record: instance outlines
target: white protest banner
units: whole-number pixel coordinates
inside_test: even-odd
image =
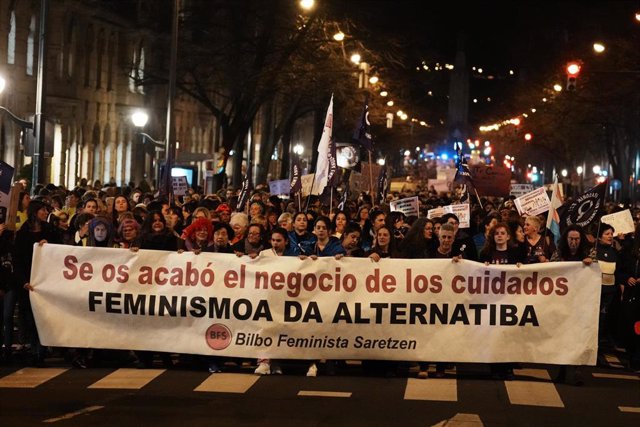
[[[41,343],[48,346],[142,350],[253,358],[260,357],[298,359],[372,359],[492,363],[497,362],[524,362],[581,365],[595,364],[601,276],[597,265],[586,266],[579,262],[558,262],[516,266],[490,266],[466,260],[454,264],[450,259],[382,259],[378,262],[347,257],[337,260],[332,257],[301,260],[295,257],[238,257],[232,254],[177,252],[80,247],[46,244],[34,248],[30,298]]]
[[[533,184],[518,184],[512,183],[511,186],[510,195],[518,197],[522,196],[534,190],[534,188]]]
[[[532,216],[540,214],[549,210],[552,205],[544,187],[541,187],[513,200],[520,215]]]
[[[611,225],[614,229],[616,235],[620,233],[626,234],[629,233],[633,233],[635,230],[634,222],[629,209],[619,212],[607,215],[601,216],[601,222]]]
[[[290,191],[290,180],[288,179],[269,181],[270,195],[289,195]]]
[[[184,196],[187,192],[189,187],[188,182],[186,176],[173,176],[172,179],[173,194],[177,196]]]
[[[469,204],[457,204],[455,205],[449,205],[442,207],[432,209],[427,212],[427,218],[429,219],[438,218],[448,213],[453,213],[458,217],[459,223],[460,228],[470,228],[470,208]]]
[[[399,211],[408,216],[419,216],[419,201],[417,196],[414,197],[406,198],[390,202],[390,211]]]

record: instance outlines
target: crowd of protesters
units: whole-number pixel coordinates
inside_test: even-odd
[[[245,212],[236,212],[238,194],[228,189],[206,195],[194,190],[171,200],[132,185],[124,187],[107,186],[99,188],[83,183],[70,191],[54,185],[38,186],[34,198],[24,191],[20,194],[15,233],[4,224],[0,225],[0,287],[2,319],[2,362],[43,366],[52,351],[40,345],[29,301],[31,262],[34,244],[40,242],[131,250],[146,249],[177,251],[234,253],[239,256],[360,257],[376,262],[382,258],[446,258],[454,262],[465,259],[492,264],[525,264],[564,261],[599,262],[602,266],[602,280],[599,329],[599,353],[615,349],[626,352],[629,368],[640,372],[640,333],[637,322],[640,318],[640,229],[629,235],[616,234],[612,227],[596,222],[586,229],[574,225],[565,230],[556,247],[552,235],[546,230],[544,217],[520,217],[511,198],[484,198],[471,204],[471,227],[462,229],[458,218],[452,214],[427,220],[426,210],[455,203],[451,195],[439,195],[426,189],[392,194],[376,205],[366,193],[331,210],[317,198],[299,200],[270,195],[265,186],[252,192]],[[134,363],[143,368],[152,366],[156,355],[150,352],[118,352],[95,349],[57,349],[66,355],[70,363],[79,368],[117,361],[124,364]],[[421,215],[408,217],[399,212],[389,212],[389,201],[416,195],[420,198]],[[219,373],[224,367],[222,358],[186,356],[179,359],[181,363]],[[364,361],[363,366],[375,373],[394,374],[399,364],[394,362]],[[259,374],[282,373],[281,362],[260,358],[255,372]],[[419,363],[418,378],[446,376],[446,363],[436,363],[434,372],[428,373],[429,362]],[[508,379],[513,377],[513,364],[490,365],[492,376]],[[581,383],[577,367],[561,367],[559,379],[576,384]],[[166,367],[174,366],[172,355],[160,353],[159,358]],[[318,361],[312,361],[306,375],[318,375]],[[623,208],[609,202],[606,211],[610,213]],[[334,372],[335,363],[326,362],[327,372]],[[633,214],[636,225],[640,214],[636,209]]]

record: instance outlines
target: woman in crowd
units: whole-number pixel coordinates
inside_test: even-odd
[[[106,217],[98,216],[91,219],[88,225],[88,236],[86,242],[86,246],[91,247],[113,248],[118,246],[115,242],[116,237],[110,221]]]
[[[292,214],[288,212],[283,212],[278,218],[278,226],[285,229],[288,233],[292,231],[293,231],[293,216]]]
[[[125,218],[127,219],[122,219],[117,230],[117,242],[121,248],[131,249],[132,248],[139,248],[140,244],[140,225],[135,219],[131,218]]]
[[[598,239],[595,249],[595,257],[598,261],[602,277],[598,336],[599,340],[598,352],[602,355],[602,351],[611,349],[613,346],[612,331],[612,325],[610,321],[610,310],[617,293],[616,284],[616,274],[620,274],[622,270],[618,270],[619,253],[614,246],[614,228],[610,225],[602,222],[599,227],[598,235]]]
[[[527,264],[548,262],[549,261],[554,250],[551,240],[548,236],[544,236],[540,234],[542,223],[541,219],[536,216],[528,216],[525,220],[523,229],[525,236],[525,240],[524,242],[526,254],[525,263]]]
[[[431,258],[438,245],[437,239],[434,235],[434,222],[426,217],[419,217],[414,223],[399,246],[399,250],[404,258],[416,259],[423,258]]]
[[[375,237],[375,245],[367,252],[367,256],[377,262],[382,258],[395,258],[399,256],[395,246],[395,240],[392,229],[386,225],[382,225],[377,229]]]
[[[230,243],[233,245],[245,238],[245,235],[249,225],[249,217],[245,213],[239,212],[234,212],[231,216],[229,223],[234,233],[234,237],[232,238]]]
[[[284,228],[276,227],[271,231],[270,244],[271,247],[267,249],[263,249],[259,254],[260,257],[296,256],[296,252],[289,246],[289,233]],[[271,374],[282,375],[282,369],[279,362],[275,360],[266,358],[258,358],[258,365],[254,372],[255,374],[262,375],[267,375]]]
[[[591,265],[592,259],[589,255],[591,248],[582,227],[575,225],[571,225],[566,228],[559,241],[557,249],[552,256],[551,261],[581,261],[586,265]],[[578,386],[583,384],[581,373],[578,366],[570,365],[561,365],[558,375],[554,381]]]
[[[261,251],[265,249],[264,238],[265,231],[261,224],[251,224],[247,230],[246,237],[232,246],[233,251],[237,254],[242,255],[248,255],[255,258]]]
[[[485,265],[494,264],[500,265],[513,264],[520,266],[524,260],[524,254],[514,246],[510,244],[511,239],[510,230],[507,224],[503,223],[498,223],[490,228],[484,246],[480,252],[480,262],[484,262]],[[511,380],[514,376],[513,370],[514,366],[512,363],[492,363],[490,365],[492,376],[497,379]]]
[[[340,239],[344,231],[347,224],[348,220],[347,214],[343,211],[338,210],[335,214],[332,220],[331,227],[332,236],[336,237],[336,238]]]
[[[31,199],[30,194],[26,191],[21,191],[19,195],[19,205],[16,216],[16,231],[20,229],[23,224],[27,221],[27,209]]]
[[[160,211],[151,211],[142,225],[141,230],[140,248],[145,249],[169,251],[174,251],[178,250],[177,237],[175,234],[167,225],[165,217],[161,213]]]
[[[229,224],[221,222],[214,222],[213,225],[213,245],[208,246],[203,250],[206,252],[229,253],[234,253],[230,242],[234,239],[234,231]]]
[[[292,248],[299,254],[307,255],[302,251],[302,246],[308,247],[312,246],[316,238],[313,234],[308,231],[308,220],[306,214],[303,212],[297,212],[293,217],[293,230],[289,234],[289,241]]]
[[[25,306],[25,330],[31,341],[32,358],[31,363],[38,367],[44,365],[45,349],[41,346],[31,308],[30,300],[27,291],[34,290],[30,283],[34,243],[61,243],[55,230],[47,221],[49,213],[48,207],[44,202],[37,200],[31,200],[27,209],[27,220],[16,234],[15,245],[15,273],[19,284],[26,290],[20,294],[18,303]]]
[[[179,237],[184,229],[184,221],[182,215],[182,209],[176,206],[171,206],[165,218],[166,220],[166,227]]]
[[[128,198],[123,195],[118,195],[113,199],[113,203],[111,209],[112,221],[114,228],[118,228],[122,220],[121,215],[126,212],[131,212],[131,208],[130,203]]]
[[[210,246],[213,246],[213,226],[210,220],[206,218],[197,218],[187,227],[185,229],[183,233],[184,245],[184,249],[191,252],[198,253],[206,249]]]

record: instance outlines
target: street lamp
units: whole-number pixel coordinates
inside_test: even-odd
[[[350,60],[356,65],[360,63],[361,59],[361,55],[357,53],[355,53],[351,55]]]
[[[131,119],[134,125],[135,126],[141,128],[145,126],[147,124],[149,117],[147,113],[141,110],[138,110],[131,114]]]
[[[346,35],[342,32],[340,31],[333,35],[334,40],[335,40],[340,42],[344,40],[345,36]]]
[[[293,148],[293,152],[299,156],[300,156],[303,154],[304,150],[304,148],[302,144],[298,143]]]
[[[593,45],[593,50],[597,53],[603,53],[605,50],[605,45],[599,42],[595,42]]]
[[[310,11],[315,5],[315,0],[301,0],[299,3],[300,7],[304,10]]]

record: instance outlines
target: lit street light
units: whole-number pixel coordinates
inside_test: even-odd
[[[344,40],[345,36],[345,34],[343,32],[339,31],[338,33],[334,34],[333,38],[335,39],[333,40],[339,41],[339,42]]]
[[[602,43],[598,42],[595,42],[593,45],[593,50],[597,53],[601,53],[605,51],[605,47]]]
[[[304,146],[298,143],[293,148],[293,152],[299,156],[300,156],[303,154],[304,150]]]
[[[315,0],[301,0],[299,3],[300,7],[304,10],[311,10],[315,5]]]
[[[351,55],[350,60],[355,64],[359,64],[361,60],[361,58],[360,54],[356,53],[355,53]]]
[[[562,90],[562,86],[560,84],[556,83],[553,87],[554,91],[559,92],[563,91]]]

